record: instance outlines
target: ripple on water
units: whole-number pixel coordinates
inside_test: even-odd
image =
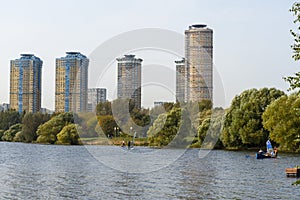
[[[84,146],[66,146],[38,145],[15,143],[2,143],[0,145],[1,154],[0,159],[0,199],[244,199],[300,199],[300,194],[291,183],[296,179],[286,178],[284,172],[284,168],[299,165],[299,155],[282,154],[279,159],[273,159],[257,160],[253,157],[247,157],[251,152],[212,151],[206,157],[199,159],[197,149],[187,150],[185,154],[170,165],[166,166],[159,170],[147,173],[128,173],[112,169],[94,158]],[[144,155],[144,151],[154,151],[150,149],[137,147],[135,154],[130,161],[133,167],[138,167],[142,165],[140,157]],[[166,156],[178,155],[176,150],[167,149],[159,151]],[[104,152],[109,156],[111,152],[115,155],[114,147],[100,147],[96,146],[92,148],[106,148]],[[157,164],[162,164],[166,161],[162,160]]]

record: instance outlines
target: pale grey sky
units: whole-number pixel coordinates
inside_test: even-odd
[[[20,1],[13,0],[9,1],[1,1],[0,14],[0,46],[1,50],[0,59],[1,72],[0,77],[0,103],[9,101],[9,63],[11,59],[19,58],[19,53],[31,52],[43,60],[42,95],[42,106],[54,110],[55,74],[55,58],[64,56],[66,51],[76,50],[88,56],[97,46],[116,35],[128,31],[144,28],[160,28],[175,31],[182,34],[189,25],[196,23],[204,23],[214,30],[214,62],[222,79],[225,92],[225,106],[229,106],[231,101],[234,96],[249,88],[275,87],[286,91],[288,84],[281,80],[283,76],[291,75],[300,69],[298,64],[291,59],[292,52],[289,46],[294,42],[288,30],[295,27],[292,14],[288,11],[294,1],[288,0],[200,0],[167,0],[163,1],[155,0],[148,1],[130,0],[123,1],[81,0],[47,0],[43,1],[37,0]],[[113,91],[108,91],[111,97]]]

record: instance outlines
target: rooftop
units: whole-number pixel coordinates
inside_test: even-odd
[[[208,26],[204,24],[195,24],[190,26],[189,25],[189,29],[198,28],[204,28]]]

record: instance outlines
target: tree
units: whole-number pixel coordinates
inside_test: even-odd
[[[4,133],[2,137],[2,140],[5,141],[14,141],[14,139],[17,133],[21,131],[22,129],[22,124],[18,123],[19,124],[16,124],[12,126],[7,130]]]
[[[4,130],[4,131],[9,129],[11,125],[12,126],[13,125],[21,122],[21,118],[20,114],[16,111],[12,110],[7,110],[9,111],[0,112],[0,130]]]
[[[106,136],[111,135],[114,133],[114,128],[118,126],[117,125],[115,121],[113,116],[109,115],[105,115],[107,116],[99,116],[98,119],[99,124],[101,128],[101,129]]]
[[[70,124],[74,123],[74,118],[72,113],[68,112],[66,113],[62,113],[54,117],[45,123],[39,126],[37,132],[37,137],[38,135],[37,142],[40,143],[47,143],[54,144],[57,140],[57,134],[66,126]]]
[[[212,101],[210,100],[203,100],[198,103],[199,107],[199,110],[200,112],[206,110],[211,110],[213,106],[212,103]]]
[[[167,146],[174,138],[177,134],[179,130],[181,119],[181,110],[180,108],[172,107],[174,108],[167,113],[160,114],[153,124],[149,129],[147,133],[149,140],[149,145],[152,146],[159,146],[159,147],[163,146]]]
[[[56,144],[62,144],[75,145],[79,144],[79,137],[77,129],[77,125],[73,124],[69,124],[63,128],[57,135],[57,140]]]
[[[98,124],[97,115],[96,117],[95,113],[79,113],[78,116],[78,120],[75,122],[80,125],[80,128],[78,130],[80,138],[81,137],[87,138],[92,137],[97,137],[98,135],[95,129]]]
[[[293,50],[293,56],[292,56],[296,61],[300,59],[300,37],[299,33],[296,32],[292,30],[290,30],[291,33],[294,38],[294,42],[295,42],[291,47]],[[298,2],[295,2],[290,10],[296,18],[294,21],[295,25],[296,24],[300,22],[300,3]],[[298,27],[297,31],[299,31],[300,29],[300,27]]]
[[[266,140],[268,139],[269,133],[263,126],[262,121],[262,115],[266,108],[270,103],[284,94],[283,92],[274,88],[269,89],[265,88],[259,90],[255,89],[246,90],[239,95],[234,98],[229,109],[226,114],[226,117],[224,123],[224,128],[222,134],[222,140],[223,144],[227,147],[259,147],[264,146]]]
[[[101,102],[97,105],[96,110],[96,114],[97,116],[106,115],[112,115],[111,102],[107,101],[108,102]]]
[[[220,148],[223,146],[221,141],[220,138],[221,133],[223,126],[222,128],[224,117],[224,110],[220,108],[215,108],[217,109],[207,111],[204,116],[205,116],[200,125],[198,128],[198,138],[199,146],[203,147],[204,148]]]
[[[292,58],[296,61],[298,61],[300,58],[300,34],[298,33],[300,29],[298,26],[297,31],[290,30],[291,33],[294,38],[294,43],[291,47],[293,51],[293,55]],[[284,80],[288,82],[290,85],[289,91],[296,89],[300,87],[300,72],[295,73],[295,76],[292,76],[284,77]],[[296,24],[300,22],[300,3],[296,3],[295,2],[290,10],[296,18],[294,21],[295,25]]]
[[[21,135],[20,134],[19,139],[25,139],[21,142],[31,142],[36,140],[37,139],[37,135],[36,132],[39,126],[44,123],[48,121],[50,119],[50,115],[49,114],[35,113],[26,113],[22,120],[22,125],[23,123]]]
[[[5,131],[4,130],[0,130],[0,141],[2,141],[2,137],[3,137]]]
[[[295,93],[289,96],[285,95],[273,102],[268,106],[262,117],[263,119],[263,124],[264,128],[270,131],[270,139],[274,141],[280,145],[280,149],[290,151],[300,151],[299,141],[295,140],[299,137],[300,129],[300,93]]]

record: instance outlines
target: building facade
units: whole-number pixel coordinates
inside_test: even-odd
[[[87,112],[88,90],[88,71],[89,59],[84,55],[79,52],[66,52],[67,55],[65,57],[57,58],[56,61],[56,77],[55,84],[56,82],[55,93],[55,112]]]
[[[136,108],[141,108],[141,68],[142,62],[143,60],[139,58],[135,58],[135,55],[125,55],[125,56],[121,58],[117,58],[118,66],[118,72],[117,97],[120,99],[132,99]]]
[[[88,91],[88,106],[87,111],[90,112],[94,112],[97,105],[101,102],[106,102],[107,100],[107,92],[106,88],[89,88]]]
[[[183,58],[182,60],[176,61],[175,60],[176,66],[176,102],[185,102],[187,101],[186,97],[187,89],[187,72],[185,64],[185,59]]]
[[[13,60],[11,60],[10,65],[10,107],[20,113],[24,111],[34,113],[39,112],[41,108],[41,89],[42,65],[43,63],[41,59],[37,57],[32,54],[21,54],[21,58]]]
[[[209,28],[206,25],[198,24],[190,26],[188,30],[185,30],[185,49],[186,69],[187,73],[186,77],[187,79],[187,83],[186,100],[194,102],[200,101],[205,99],[213,101],[213,30]]]

